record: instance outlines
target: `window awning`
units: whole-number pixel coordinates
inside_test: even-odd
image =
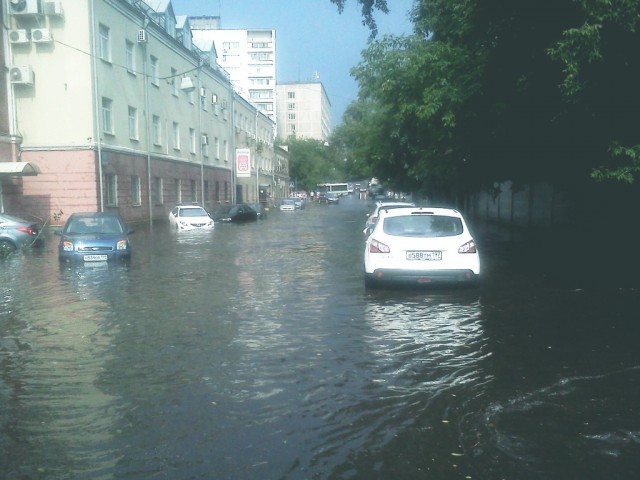
[[[0,162],[0,176],[34,176],[40,173],[38,166],[32,163],[28,162]]]

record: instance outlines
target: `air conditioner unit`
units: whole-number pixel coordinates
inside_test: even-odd
[[[141,28],[138,32],[138,34],[137,41],[140,43],[146,43],[147,41],[147,37],[146,30],[142,29]]]
[[[206,135],[202,135],[202,145],[208,145],[209,141],[208,143],[208,136]]]
[[[54,16],[59,16],[63,15],[63,13],[61,1],[57,0],[44,0],[44,14]]]
[[[29,39],[27,35],[27,31],[24,29],[18,29],[14,30],[10,30],[8,36],[10,44],[22,44],[29,43]]]
[[[30,66],[12,66],[9,71],[10,83],[17,85],[33,85],[34,81],[34,75],[32,70]]]
[[[10,13],[14,15],[33,15],[41,13],[40,4],[40,0],[9,0]]]
[[[37,29],[31,29],[31,40],[35,43],[48,43],[53,41],[51,34],[49,29],[45,28],[41,28]]]

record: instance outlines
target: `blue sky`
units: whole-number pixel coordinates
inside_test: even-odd
[[[171,0],[176,15],[205,15],[220,16],[222,28],[233,29],[258,28],[272,28],[276,30],[277,80],[281,82],[311,80],[316,71],[332,103],[332,121],[334,126],[339,125],[343,113],[349,103],[357,98],[357,84],[348,71],[360,62],[362,50],[366,48],[369,32],[368,28],[362,25],[362,17],[355,0],[348,0],[343,13],[339,14],[335,5],[328,0]],[[376,13],[379,35],[411,33],[411,26],[407,13],[412,4],[412,0],[387,0],[391,11],[388,15]]]

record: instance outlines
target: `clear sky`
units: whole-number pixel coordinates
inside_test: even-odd
[[[368,27],[362,25],[362,15],[355,0],[348,0],[343,13],[339,14],[335,5],[328,0],[171,0],[175,14],[195,16],[203,15],[220,16],[222,28],[229,29],[271,28],[276,29],[277,82],[308,81],[317,73],[329,97],[332,107],[332,126],[338,125],[348,104],[357,98],[358,85],[349,73],[350,69],[359,63],[370,33]],[[390,14],[376,13],[379,35],[388,34],[400,35],[411,32],[411,24],[407,18],[413,0],[388,0]]]

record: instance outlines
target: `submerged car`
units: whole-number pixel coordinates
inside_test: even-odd
[[[195,205],[185,205],[183,206],[176,206],[169,212],[169,220],[171,227],[180,230],[207,229],[214,229],[214,221],[203,207]]]
[[[241,223],[257,221],[258,219],[258,212],[249,205],[244,203],[238,204],[224,205],[216,209],[211,215],[214,221],[214,222],[233,223]]]
[[[326,195],[326,203],[329,204],[338,204],[339,202],[339,197],[337,193],[331,192],[327,192]]]
[[[84,263],[89,262],[111,262],[125,260],[129,260],[131,256],[131,247],[128,236],[134,230],[129,230],[118,214],[107,212],[99,212],[95,213],[74,213],[67,220],[62,230],[54,232],[61,237],[58,249],[58,254],[61,261]]]
[[[40,246],[43,242],[40,236],[40,224],[26,220],[15,216],[2,213],[0,216],[0,256],[7,255],[23,247]]]
[[[279,209],[282,211],[295,211],[296,209],[296,205],[294,200],[292,199],[283,199],[281,203]]]
[[[266,219],[267,215],[267,210],[264,204],[259,202],[257,203],[248,203],[249,206],[256,211],[258,216],[258,220],[262,220]]]
[[[456,210],[446,208],[405,207],[380,210],[378,219],[365,243],[364,262],[364,280],[367,287],[375,286],[385,283],[408,283],[419,284],[442,283],[474,283],[480,275],[480,259],[476,244],[461,213]]]

